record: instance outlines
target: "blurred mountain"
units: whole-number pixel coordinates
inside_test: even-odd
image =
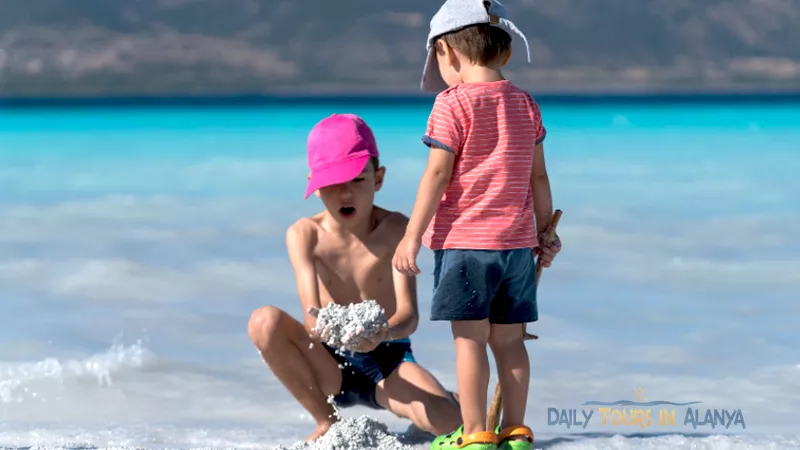
[[[419,79],[424,60],[428,21],[441,2],[428,0],[69,0],[0,0],[0,96],[30,96],[184,94],[368,92],[419,93]],[[507,76],[534,92],[677,90],[763,90],[800,89],[800,0],[506,0],[515,24],[527,34],[532,48],[532,64],[525,63],[524,48],[518,42]]]

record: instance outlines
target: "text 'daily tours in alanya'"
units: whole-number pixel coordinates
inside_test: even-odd
[[[583,403],[581,408],[565,408],[547,407],[547,422],[549,426],[584,429],[592,425],[604,427],[633,428],[639,429],[689,427],[695,430],[711,431],[715,430],[746,429],[745,419],[741,409],[715,408],[702,407],[702,401],[675,402],[671,401],[646,401],[644,389],[635,389],[636,401],[628,400],[619,400],[610,402],[596,401],[588,401]]]

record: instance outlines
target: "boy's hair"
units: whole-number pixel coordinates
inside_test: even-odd
[[[376,172],[380,167],[380,165],[379,158],[375,156],[371,156],[369,160],[373,167]]]
[[[461,53],[468,58],[470,62],[486,66],[503,60],[510,50],[512,38],[507,32],[500,28],[491,24],[477,24],[462,28],[458,30],[441,35],[436,39],[442,39],[447,45]]]

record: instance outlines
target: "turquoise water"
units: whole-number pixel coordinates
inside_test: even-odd
[[[306,133],[318,120],[333,112],[354,112],[365,118],[375,131],[388,177],[377,201],[380,205],[409,213],[427,154],[420,141],[430,104],[339,104],[237,108],[0,109],[0,358],[0,446],[54,445],[81,442],[93,445],[251,447],[292,441],[306,435],[313,424],[258,359],[247,338],[246,323],[252,309],[268,303],[299,313],[283,238],[286,227],[297,218],[320,210],[317,198],[302,199],[307,174],[304,151]],[[559,229],[565,248],[540,285],[540,322],[530,328],[542,338],[529,346],[534,366],[528,416],[541,437],[572,436],[579,431],[634,433],[642,430],[596,424],[581,431],[547,424],[547,407],[580,409],[583,402],[632,399],[635,388],[645,389],[648,400],[703,401],[702,408],[742,409],[748,429],[693,428],[680,422],[671,432],[795,434],[800,408],[799,303],[800,275],[800,104],[718,103],[712,104],[614,103],[581,105],[541,103],[548,134],[545,149],[556,207],[565,212]],[[422,324],[414,340],[417,359],[455,389],[453,349],[446,326],[428,322],[432,261],[426,251],[419,286]],[[657,441],[624,441],[631,448],[649,445],[679,448],[692,442]],[[394,430],[404,430],[407,422],[377,413]],[[784,441],[768,437],[752,442],[757,448]],[[587,449],[607,445],[590,439]]]

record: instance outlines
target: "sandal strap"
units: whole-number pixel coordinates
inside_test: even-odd
[[[499,440],[502,441],[510,437],[519,436],[523,436],[528,438],[532,441],[534,439],[534,435],[533,431],[529,427],[522,425],[518,426],[509,426],[502,430],[499,434]]]
[[[457,447],[462,448],[468,445],[476,443],[485,443],[498,444],[499,440],[497,434],[487,431],[480,432],[464,435],[458,437],[455,442]]]

